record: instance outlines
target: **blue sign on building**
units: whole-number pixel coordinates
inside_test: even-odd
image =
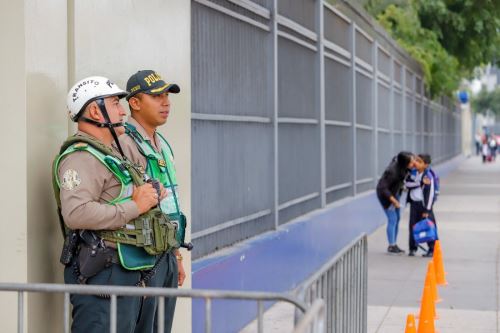
[[[467,91],[459,91],[458,94],[458,98],[461,103],[464,104],[468,103],[469,99],[469,95]]]

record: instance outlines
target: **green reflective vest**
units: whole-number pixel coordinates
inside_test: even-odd
[[[161,208],[164,213],[168,214],[171,221],[177,225],[177,233],[176,238],[180,245],[184,242],[185,238],[186,220],[184,214],[180,211],[179,200],[178,186],[174,161],[173,151],[165,138],[161,134],[157,132],[160,139],[160,152],[156,151],[149,141],[145,140],[142,136],[132,124],[126,123],[125,126],[126,132],[135,142],[139,151],[146,158],[146,173],[150,178],[155,179],[161,182],[169,194],[161,201]]]
[[[139,270],[153,267],[156,260],[156,256],[179,246],[176,240],[176,225],[170,222],[168,217],[158,208],[154,208],[126,224],[123,228],[116,230],[101,230],[94,232],[103,239],[116,242],[121,263],[124,268],[132,270]],[[143,176],[132,163],[117,156],[111,148],[94,139],[84,136],[76,135],[67,139],[61,148],[60,154],[55,159],[53,165],[53,185],[59,210],[61,206],[60,199],[60,185],[58,175],[58,170],[61,159],[76,151],[85,151],[91,154],[105,165],[121,183],[121,190],[119,195],[107,204],[114,205],[131,200],[131,196],[134,186],[139,186],[144,184]],[[63,230],[67,231],[63,221],[61,221]]]

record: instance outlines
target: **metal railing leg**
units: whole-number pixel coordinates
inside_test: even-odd
[[[158,323],[157,328],[157,332],[159,333],[163,333],[164,331],[164,322],[165,324],[164,318],[165,298],[162,296],[160,296],[158,301],[157,316]]]
[[[70,333],[70,294],[66,292],[65,294],[64,292],[64,332],[66,333]]]
[[[205,333],[211,333],[211,310],[211,300],[210,298],[206,298],[205,301]]]
[[[258,307],[258,333],[263,333],[263,320],[264,306],[262,301],[258,301],[257,303]]]
[[[23,291],[19,291],[18,294],[18,333],[23,333],[24,331],[24,293]]]
[[[110,310],[110,332],[113,333],[117,333],[117,296],[114,294],[111,295]]]

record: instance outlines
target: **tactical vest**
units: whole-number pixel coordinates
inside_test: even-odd
[[[177,224],[177,231],[176,238],[179,244],[183,244],[185,239],[186,219],[180,210],[179,201],[178,185],[174,163],[174,158],[172,150],[166,139],[159,133],[157,133],[160,139],[160,152],[156,151],[150,143],[142,137],[142,136],[133,125],[126,123],[125,127],[126,133],[134,140],[140,153],[145,157],[147,163],[145,172],[148,176],[161,182],[169,194],[162,200],[160,205],[163,212],[169,215],[170,222]]]
[[[156,260],[155,256],[180,246],[176,239],[176,224],[169,222],[169,217],[158,208],[154,208],[126,224],[123,228],[116,230],[101,230],[94,232],[103,239],[117,243],[120,260],[123,267],[132,270],[139,270],[153,267]],[[111,148],[92,138],[80,135],[76,135],[68,138],[61,148],[60,153],[53,162],[53,184],[59,211],[61,206],[60,199],[60,186],[58,174],[59,164],[63,158],[76,151],[85,151],[93,155],[111,171],[121,184],[120,194],[107,204],[114,205],[130,201],[134,186],[140,186],[145,183],[142,175],[132,163],[117,156]],[[68,231],[60,214],[62,230]]]

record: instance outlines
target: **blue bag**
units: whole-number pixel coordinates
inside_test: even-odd
[[[412,230],[415,242],[417,243],[421,243],[425,242],[434,241],[438,239],[437,234],[437,230],[434,222],[427,218],[418,222],[414,225]]]

